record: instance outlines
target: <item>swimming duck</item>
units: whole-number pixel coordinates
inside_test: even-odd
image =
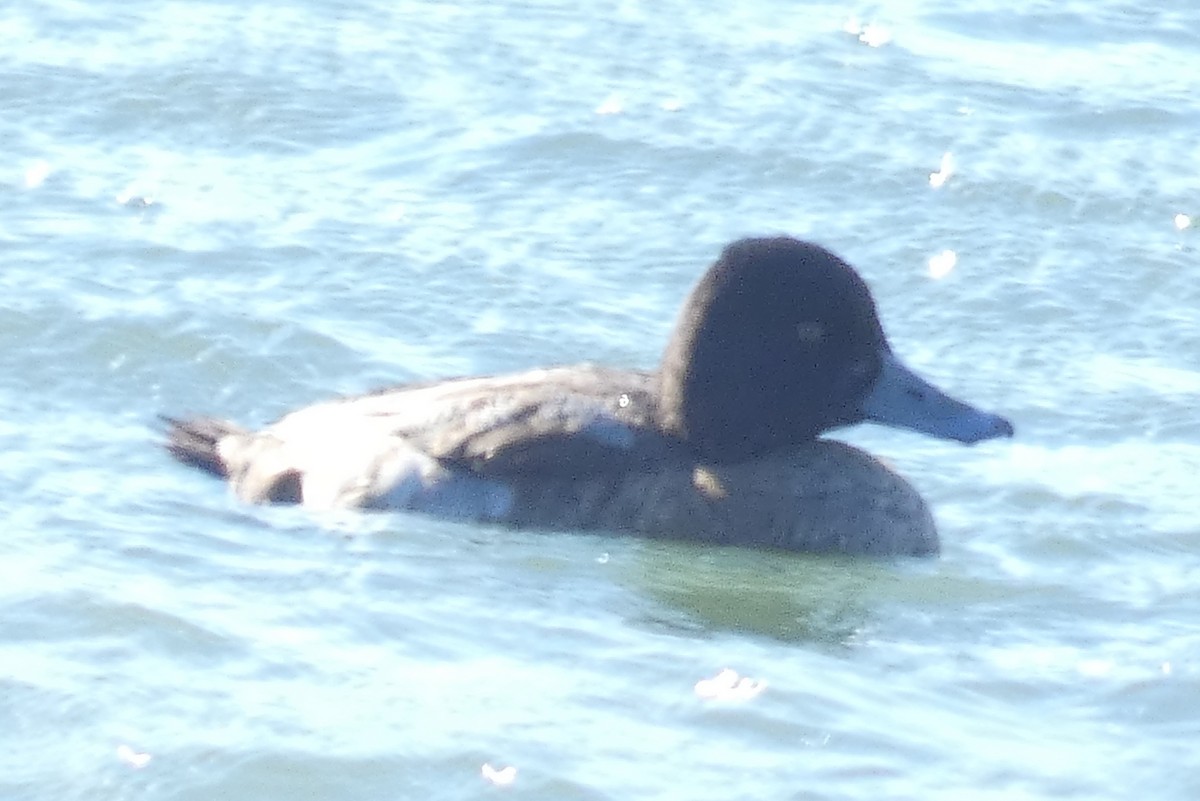
[[[968,444],[1014,434],[1010,421],[947,396],[902,364],[886,341],[868,286],[846,262],[818,244],[782,237],[741,239],[728,245],[687,296],[657,370],[622,369],[586,364],[405,385],[323,402],[291,413],[258,432],[213,418],[165,419],[170,427],[166,448],[176,459],[228,480],[238,498],[251,503],[297,503],[314,508],[402,509],[459,519],[542,529],[606,532],[805,551],[888,556],[934,554],[940,543],[928,505],[905,479],[860,449],[819,436],[833,429],[868,420]]]

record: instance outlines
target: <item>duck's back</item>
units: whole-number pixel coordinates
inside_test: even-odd
[[[303,437],[315,430],[367,428],[376,436],[396,437],[447,466],[462,468],[483,476],[504,477],[516,474],[546,476],[607,474],[625,472],[665,460],[686,458],[682,444],[662,433],[656,424],[655,375],[649,371],[620,370],[585,364],[478,378],[465,378],[396,387],[319,404],[287,415],[266,431],[281,439]]]
[[[388,493],[389,481],[405,485],[405,475],[427,484],[439,470],[480,479],[504,481],[515,475],[534,478],[624,474],[667,462],[683,463],[691,458],[686,446],[662,433],[656,423],[655,376],[651,372],[578,365],[495,376],[406,385],[324,402],[292,412],[264,429],[253,432],[217,419],[171,420],[169,448],[178,459],[229,479],[238,497],[251,502],[300,502],[315,506],[372,505],[372,500]]]

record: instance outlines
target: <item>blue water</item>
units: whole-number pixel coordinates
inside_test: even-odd
[[[908,0],[875,3],[575,4],[10,2],[0,16],[0,474],[6,523],[0,571],[0,799],[245,799],[484,798],[501,792],[525,799],[1195,799],[1200,791],[1200,501],[1200,328],[1198,279],[1200,7],[1131,0],[1011,4]],[[968,448],[868,426],[838,434],[894,464],[928,498],[943,533],[939,560],[885,564],[450,524],[411,515],[323,514],[239,506],[220,485],[170,462],[158,446],[156,413],[212,413],[259,425],[300,404],[400,381],[576,361],[653,366],[683,295],[727,240],[777,231],[815,238],[856,264],[873,287],[896,352],[951,392],[1014,419],[1017,439]],[[743,696],[708,698],[696,685],[727,667],[757,683]]]

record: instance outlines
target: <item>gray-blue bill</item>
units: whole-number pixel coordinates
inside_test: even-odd
[[[1003,436],[1011,437],[1014,433],[1013,426],[1006,418],[980,410],[946,394],[920,377],[890,353],[885,353],[879,377],[870,394],[864,399],[861,408],[866,420],[894,427],[909,429],[932,436],[968,444]]]

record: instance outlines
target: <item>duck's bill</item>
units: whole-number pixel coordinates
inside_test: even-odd
[[[882,369],[873,389],[863,402],[861,408],[865,420],[900,428],[905,428],[936,437],[969,444],[1002,436],[1011,437],[1014,432],[1012,424],[1005,418],[982,411],[947,395],[909,369],[890,352],[884,354]]]

